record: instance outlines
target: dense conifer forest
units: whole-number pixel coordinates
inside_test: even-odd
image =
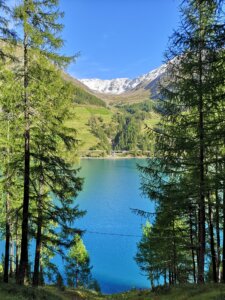
[[[77,55],[68,56],[60,54],[64,42],[61,36],[63,25],[63,12],[59,11],[59,0],[22,0],[13,8],[8,5],[8,1],[0,0],[0,154],[1,168],[0,187],[1,219],[0,223],[1,239],[5,242],[0,267],[0,296],[2,289],[4,299],[14,299],[13,293],[21,293],[21,299],[75,299],[125,299],[170,299],[169,292],[173,299],[192,299],[189,292],[193,287],[195,294],[204,295],[196,299],[218,299],[215,290],[219,287],[224,298],[225,268],[225,77],[225,33],[224,0],[186,0],[181,2],[180,25],[171,38],[166,53],[167,70],[158,85],[157,99],[150,99],[136,103],[122,103],[112,106],[74,83],[65,73],[66,67],[77,59]],[[81,178],[76,162],[79,157],[81,131],[74,121],[79,115],[79,109],[90,107],[91,114],[85,120],[90,132],[95,139],[85,151],[103,151],[103,156],[119,151],[149,156],[146,166],[139,166],[142,192],[155,204],[155,212],[142,211],[137,209],[133,212],[147,219],[138,247],[135,259],[140,269],[149,280],[152,291],[137,291],[108,297],[101,295],[99,283],[93,277],[90,257],[82,239],[84,232],[74,225],[76,220],[85,217],[86,212],[79,208],[76,199],[82,189],[85,178]],[[61,256],[65,265],[63,274],[51,259],[57,255]],[[215,298],[206,298],[204,288]],[[96,115],[91,112],[95,109],[104,113]],[[182,298],[181,288],[187,297]]]

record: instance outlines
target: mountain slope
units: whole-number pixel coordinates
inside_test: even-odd
[[[85,85],[91,90],[98,93],[102,94],[111,95],[122,95],[127,93],[131,93],[137,91],[141,89],[150,89],[151,87],[151,83],[155,82],[156,83],[159,78],[165,73],[166,69],[166,65],[164,64],[158,68],[149,72],[149,73],[143,75],[133,79],[123,78],[119,78],[110,80],[92,79],[81,79],[80,82]]]

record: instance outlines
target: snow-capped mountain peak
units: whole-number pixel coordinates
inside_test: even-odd
[[[166,68],[166,65],[162,65],[162,66],[154,70],[139,77],[133,79],[125,78],[120,78],[108,80],[94,79],[80,79],[81,82],[89,88],[94,91],[107,94],[120,94],[131,91],[137,87],[139,85],[145,82],[150,82],[154,80],[165,72]]]

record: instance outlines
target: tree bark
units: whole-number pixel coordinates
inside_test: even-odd
[[[15,235],[16,235],[15,238],[15,276],[16,280],[18,278],[19,266],[19,252],[18,237],[18,212],[16,213],[16,217],[15,232],[16,230]]]
[[[38,216],[36,241],[35,259],[34,265],[33,282],[33,286],[38,286],[40,281],[39,279],[40,257],[41,253],[42,235],[42,216],[40,211],[39,210]]]
[[[222,282],[225,283],[225,181],[222,183],[224,184],[223,191],[223,249],[222,266]]]
[[[218,281],[217,275],[216,260],[216,254],[215,250],[214,233],[213,222],[212,213],[213,215],[210,199],[208,199],[208,211],[209,217],[208,215],[209,220],[209,224],[210,240],[210,244],[211,256],[213,271],[213,280],[216,284]]]
[[[5,250],[4,267],[4,282],[7,283],[8,283],[9,271],[9,266],[10,248],[10,228],[9,211],[9,196],[7,192],[6,201],[6,216],[5,233]]]
[[[199,241],[199,253],[198,276],[198,283],[204,283],[204,279],[205,257],[205,168],[204,164],[205,158],[204,135],[204,127],[203,98],[203,40],[202,17],[202,4],[200,1],[199,6],[200,37],[199,46],[199,59],[198,63],[199,73],[199,78],[198,101],[199,125],[199,169],[200,173],[199,180],[199,237],[198,235]]]
[[[221,263],[221,252],[220,248],[221,244],[220,239],[220,200],[218,188],[216,185],[215,197],[216,195],[216,211],[215,218],[216,226],[216,230],[217,248],[217,274],[218,280],[220,283],[221,275],[220,267]],[[216,161],[216,176],[218,173],[218,164]],[[216,160],[218,159],[218,155],[216,155]]]
[[[24,28],[25,33],[24,34],[24,39],[23,43],[24,53],[23,52],[24,58],[24,119],[25,123],[24,140],[24,190],[23,203],[22,226],[21,252],[20,257],[19,275],[18,282],[19,284],[23,285],[28,278],[28,236],[29,206],[29,200],[30,178],[30,130],[29,111],[28,88],[29,81],[28,78],[28,37]],[[27,0],[24,0],[26,5]]]
[[[191,249],[192,260],[193,270],[193,280],[195,284],[196,282],[196,272],[195,257],[194,247],[193,234],[193,226],[192,217],[191,208],[190,210],[189,219],[190,233]]]
[[[12,234],[11,236],[10,251],[10,271],[9,276],[12,277],[13,277],[14,271],[14,242],[12,238]]]
[[[37,206],[38,210],[37,227],[36,241],[35,260],[34,264],[33,281],[33,286],[38,286],[40,283],[40,259],[41,255],[42,237],[42,228],[43,218],[42,213],[43,205],[44,185],[44,178],[42,162],[40,162],[40,172],[41,172],[40,176],[38,192],[39,193],[37,201],[38,201]]]

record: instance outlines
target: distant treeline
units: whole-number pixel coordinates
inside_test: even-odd
[[[99,139],[99,143],[95,146],[89,150],[105,150],[108,154],[113,150],[126,151],[130,151],[134,152],[138,150],[147,151],[151,151],[153,147],[153,140],[149,136],[145,128],[145,122],[151,120],[152,117],[153,107],[154,106],[151,100],[144,102],[130,105],[126,105],[117,107],[118,111],[113,115],[112,120],[109,124],[105,124],[101,117],[92,116],[89,120],[89,125],[91,128],[93,134]]]
[[[81,104],[101,106],[104,107],[106,107],[106,103],[102,100],[91,94],[85,91],[84,89],[77,86],[75,86],[74,92],[75,95],[74,99],[75,103]]]

